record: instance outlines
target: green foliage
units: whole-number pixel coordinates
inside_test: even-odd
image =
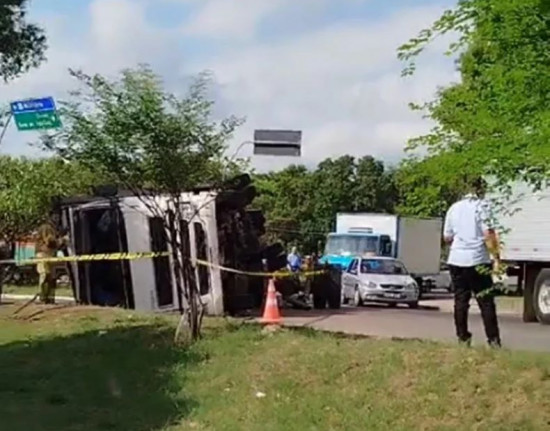
[[[255,180],[260,195],[254,203],[266,213],[268,231],[270,239],[299,245],[303,252],[309,252],[318,249],[319,243],[324,243],[326,235],[334,226],[336,213],[349,211],[366,212],[393,212],[397,199],[397,190],[393,178],[393,172],[385,169],[383,163],[369,156],[357,160],[349,155],[334,159],[327,159],[321,162],[315,170],[309,170],[303,166],[291,166],[281,171],[258,175]]]
[[[65,127],[56,134],[44,136],[41,143],[65,159],[85,166],[92,171],[133,192],[147,208],[148,213],[163,219],[165,231],[172,250],[172,262],[178,294],[178,302],[182,316],[175,338],[186,342],[198,339],[203,315],[203,306],[188,251],[179,239],[178,225],[188,222],[181,193],[206,183],[221,182],[226,176],[240,167],[240,163],[229,163],[224,156],[227,142],[242,120],[231,116],[218,122],[211,120],[213,103],[206,98],[209,82],[208,74],[200,74],[189,87],[186,95],[180,98],[165,91],[161,81],[146,65],[133,69],[124,70],[118,79],[111,80],[99,75],[90,76],[80,71],[70,71],[71,76],[79,82],[80,88],[72,93],[72,100],[62,104],[60,111]],[[172,211],[166,211],[166,207],[148,196],[150,192],[168,196]]]
[[[550,173],[550,103],[550,11],[547,0],[460,0],[454,10],[447,11],[429,28],[400,48],[398,57],[407,62],[404,74],[414,72],[416,58],[433,39],[445,33],[458,32],[459,38],[449,49],[450,54],[458,54],[457,65],[462,77],[462,82],[440,90],[435,100],[417,108],[424,110],[437,124],[428,135],[416,138],[409,143],[409,150],[427,149],[432,167],[429,188],[440,187],[441,191],[450,183],[459,184],[463,175],[485,175],[494,178],[495,186],[501,190],[512,181],[527,181],[534,189],[543,186]]]
[[[16,77],[33,67],[37,67],[45,60],[46,40],[43,30],[39,27],[26,21],[27,9],[28,0],[3,0],[0,5],[0,77],[7,81]]]
[[[465,172],[467,172],[467,166],[460,167],[456,164],[461,161],[452,154],[446,153],[442,153],[427,157],[421,159],[412,157],[403,161],[396,172],[395,177],[396,184],[399,191],[399,201],[396,209],[399,214],[408,216],[431,217],[444,217],[449,206],[469,191],[464,186]]]
[[[66,163],[57,158],[39,159],[15,158],[3,155],[0,159],[0,230],[0,240],[11,241],[31,233],[48,215],[53,198],[86,193],[94,182],[94,178],[90,172],[77,164]]]
[[[71,75],[80,85],[80,89],[72,93],[73,99],[69,102],[63,103],[60,111],[65,126],[58,134],[44,137],[43,142],[44,146],[55,151],[65,159],[79,162],[96,172],[109,176],[113,182],[129,187],[133,190],[146,189],[175,194],[202,183],[220,180],[223,175],[225,163],[223,156],[227,141],[242,120],[231,117],[216,123],[210,119],[213,102],[206,98],[209,81],[208,74],[200,74],[191,85],[185,97],[179,98],[164,91],[161,81],[146,65],[123,71],[119,79],[113,81],[99,75],[91,76],[79,71],[71,71]]]

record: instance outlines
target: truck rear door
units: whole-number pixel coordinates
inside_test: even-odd
[[[442,228],[442,223],[441,219],[424,219],[401,217],[399,220],[398,230],[397,251],[397,258],[403,262],[410,273],[417,275],[425,275],[438,274],[440,269]]]

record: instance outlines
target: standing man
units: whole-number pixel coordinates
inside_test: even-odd
[[[468,316],[470,300],[473,292],[479,305],[488,343],[493,347],[500,347],[501,343],[493,290],[491,256],[496,271],[500,262],[498,238],[490,218],[490,211],[488,203],[485,199],[486,184],[483,179],[478,178],[468,184],[470,192],[462,199],[451,206],[446,215],[444,227],[444,241],[451,245],[448,260],[451,277],[454,287],[454,316],[456,328],[456,333],[460,342],[470,345],[472,336],[468,329]]]
[[[288,267],[292,272],[296,272],[300,270],[301,268],[302,263],[301,258],[297,251],[297,249],[294,245],[291,250],[287,257],[287,261]]]
[[[57,231],[56,220],[57,215],[51,211],[49,220],[44,223],[38,228],[36,242],[36,259],[43,259],[55,257],[57,253],[66,243],[66,238],[60,238]],[[51,262],[39,262],[37,265],[37,271],[39,275],[39,279],[40,301],[46,304],[51,304],[55,302],[55,292],[56,284],[54,266]]]

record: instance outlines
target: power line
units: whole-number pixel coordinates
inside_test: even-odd
[[[281,228],[269,227],[268,226],[265,230],[269,232],[291,233],[294,233],[304,235],[312,235],[325,236],[328,234],[327,232],[317,231],[297,230]]]

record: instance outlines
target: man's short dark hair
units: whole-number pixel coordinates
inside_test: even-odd
[[[487,182],[480,176],[474,176],[466,178],[466,185],[469,192],[474,194],[478,196],[481,196],[485,194],[487,187]]]

